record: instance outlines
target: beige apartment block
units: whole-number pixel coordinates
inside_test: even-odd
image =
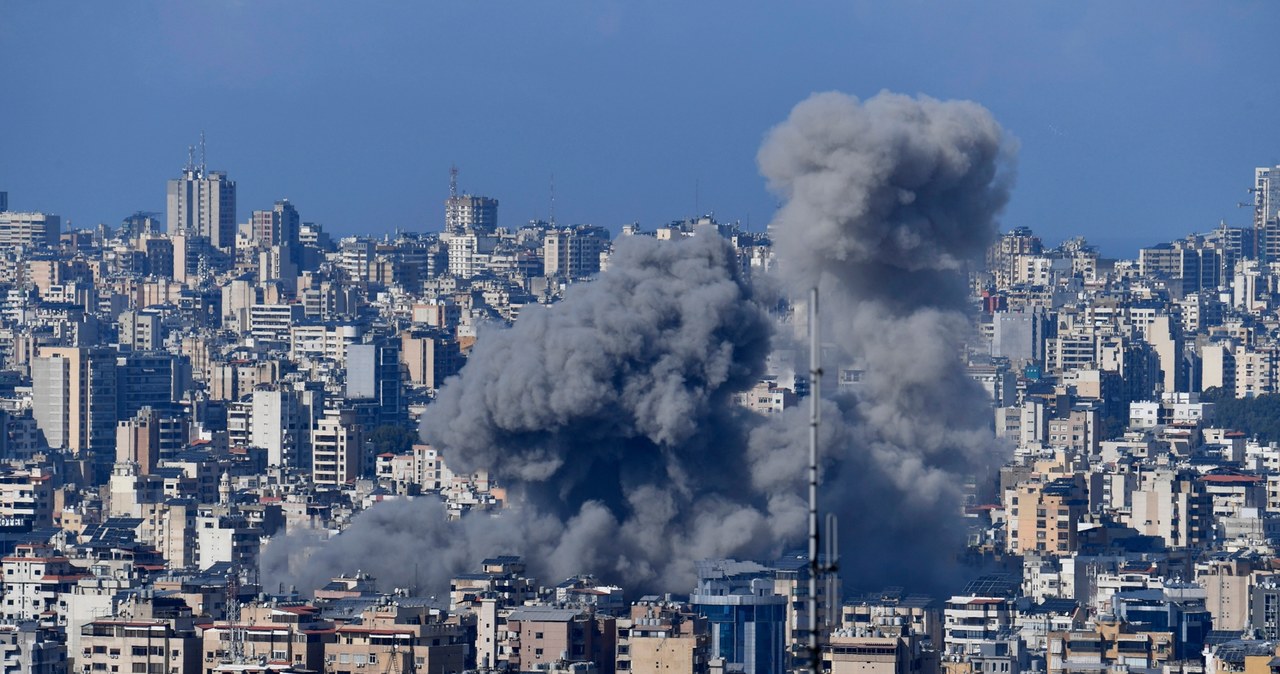
[[[640,601],[633,605],[629,617],[620,619],[616,623],[617,638],[615,668],[619,673],[646,674],[669,674],[673,672],[703,674],[709,671],[709,627],[705,618],[694,613],[685,605],[669,603]]]
[[[345,624],[337,628],[335,640],[324,646],[324,671],[336,674],[359,674],[366,671],[429,674],[454,674],[464,671],[467,643],[465,625],[438,610],[425,606],[404,606],[391,601],[371,607],[363,612],[358,623]]]
[[[111,672],[153,674],[187,674],[199,671],[200,640],[190,620],[140,619],[124,620],[104,619],[91,622],[81,627],[79,653],[68,654],[75,659],[76,671],[88,673],[97,672]]]

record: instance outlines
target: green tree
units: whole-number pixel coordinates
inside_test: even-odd
[[[1232,398],[1212,389],[1206,392],[1210,397],[1201,398],[1214,403],[1212,410],[1207,416],[1210,425],[1244,432],[1248,437],[1257,438],[1262,444],[1280,440],[1280,394],[1266,394],[1250,398]]]
[[[397,425],[382,425],[373,430],[370,437],[375,449],[376,454],[390,453],[397,454],[409,453],[413,444],[419,440],[415,430]]]

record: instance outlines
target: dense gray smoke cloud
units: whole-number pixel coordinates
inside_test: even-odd
[[[825,415],[833,440],[826,448],[825,509],[841,514],[847,583],[864,585],[900,579],[946,582],[943,572],[955,567],[937,556],[964,533],[958,509],[966,479],[999,461],[986,398],[964,370],[963,347],[972,330],[965,311],[965,264],[977,260],[998,235],[996,217],[1008,199],[1010,142],[988,111],[977,104],[883,93],[864,102],[838,93],[812,96],[769,134],[757,157],[763,174],[786,201],[771,226],[781,274],[796,294],[820,286],[824,342],[835,346],[823,368],[834,377],[842,367],[861,372],[862,381],[831,397],[831,411]],[[776,456],[798,457],[804,444],[799,432],[783,438],[763,429],[751,443],[755,466],[770,466],[756,478],[780,485],[800,479],[799,461]]]
[[[955,310],[964,289],[945,277],[983,254],[997,233],[995,216],[1008,200],[1007,177],[1003,170],[1009,155],[1003,131],[986,109],[975,103],[882,93],[863,103],[841,93],[818,94],[796,106],[787,121],[771,131],[757,156],[762,173],[786,201],[770,226],[780,264],[798,289],[806,289],[823,279],[838,298],[882,301],[888,308],[912,311],[932,304]]]
[[[623,481],[673,481],[682,492],[704,492],[728,476],[700,474],[710,441],[721,444],[740,433],[739,413],[729,404],[732,393],[752,385],[760,374],[769,344],[770,324],[736,273],[732,249],[711,230],[690,240],[666,244],[647,238],[621,240],[608,272],[592,283],[571,288],[562,302],[546,311],[530,311],[510,330],[486,335],[479,342],[463,377],[446,388],[424,416],[424,436],[436,446],[445,447],[454,470],[490,469],[501,482],[522,485],[535,492],[550,488],[559,501],[580,490],[616,505],[623,497]]]
[[[796,511],[794,502],[740,489],[749,482],[749,467],[732,457],[746,445],[750,414],[732,403],[731,394],[751,386],[762,373],[773,327],[767,314],[753,301],[728,244],[710,229],[688,239],[666,243],[645,236],[619,240],[608,270],[595,281],[570,288],[562,301],[548,308],[527,308],[513,327],[483,333],[461,376],[447,384],[423,416],[423,436],[442,450],[451,469],[461,474],[482,468],[508,489],[516,508],[496,518],[477,513],[452,524],[430,522],[437,508],[419,503],[393,506],[387,514],[366,513],[344,533],[301,562],[287,564],[279,545],[268,561],[273,579],[288,565],[320,578],[356,566],[385,569],[384,582],[402,586],[415,565],[436,564],[445,575],[429,580],[444,588],[449,574],[474,570],[484,555],[521,553],[544,581],[587,571],[636,587],[688,589],[695,560],[738,550],[770,555],[779,544],[773,524]]]
[[[730,400],[760,377],[771,342],[771,322],[738,272],[731,248],[710,231],[684,241],[662,242],[642,237],[620,240],[608,271],[547,309],[526,309],[512,329],[484,332],[460,377],[448,383],[423,417],[423,433],[457,473],[483,468],[511,491],[514,507],[497,517],[479,514],[444,523],[440,505],[425,499],[380,505],[359,516],[346,532],[322,546],[269,545],[263,575],[313,587],[329,576],[362,568],[380,577],[385,587],[418,584],[444,591],[450,574],[474,570],[484,556],[521,553],[544,582],[586,571],[634,590],[687,591],[693,587],[693,561],[719,556],[766,556],[804,543],[808,409],[803,406],[767,419],[745,412]],[[993,458],[989,407],[962,367],[962,342],[969,331],[960,269],[991,242],[1006,195],[1004,134],[986,110],[975,104],[882,94],[863,103],[839,94],[820,94],[802,103],[768,137],[759,154],[760,170],[787,201],[770,227],[782,276],[800,302],[814,282],[822,286],[825,341],[836,345],[839,361],[823,364],[832,380],[841,365],[864,371],[854,391],[829,394],[823,404],[824,510],[840,514],[846,586],[918,582],[950,564],[946,544],[957,543],[960,489],[965,477]]]

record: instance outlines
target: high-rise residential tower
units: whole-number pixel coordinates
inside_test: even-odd
[[[450,196],[446,201],[445,224],[445,232],[451,234],[460,234],[469,229],[484,233],[492,232],[497,226],[497,218],[498,200],[487,197],[458,193],[457,184],[457,168],[451,169]]]
[[[354,401],[372,401],[376,403],[381,424],[393,424],[402,421],[407,413],[407,404],[403,392],[403,379],[400,358],[400,344],[399,340],[378,339],[369,343],[353,344],[347,347],[347,399]]]
[[[167,181],[167,231],[171,235],[181,232],[207,237],[213,246],[225,252],[232,252],[235,246],[236,224],[236,186],[234,181],[228,180],[225,171],[207,171],[202,156],[200,165],[195,165],[193,157],[189,160],[180,178]]]
[[[446,231],[452,233],[460,233],[468,229],[490,232],[496,229],[498,200],[482,196],[463,195],[449,198],[446,202]]]
[[[1259,167],[1255,169],[1254,203],[1255,207],[1254,218],[1254,228],[1257,256],[1264,262],[1280,260],[1280,166],[1273,167]]]
[[[50,447],[67,450],[78,459],[83,459],[100,479],[109,474],[115,451],[118,397],[117,388],[116,353],[109,349],[65,347],[41,347],[38,357],[32,359],[33,414]]]
[[[298,246],[301,223],[299,214],[287,198],[276,202],[271,210],[258,210],[253,212],[252,223],[252,234],[256,243],[263,247],[280,246]]]
[[[14,212],[2,211],[0,215],[0,249],[10,249],[16,247],[36,249],[57,247],[61,230],[61,220],[59,216],[35,212]]]
[[[550,276],[559,276],[572,279],[583,278],[600,272],[601,253],[608,249],[610,237],[608,231],[601,227],[581,225],[570,228],[548,230],[544,237],[545,275]]]

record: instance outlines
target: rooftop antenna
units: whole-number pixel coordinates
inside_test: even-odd
[[[458,170],[456,165],[451,165],[450,174],[450,198],[455,200],[458,196],[457,183]]]
[[[202,129],[200,136],[200,172],[202,176],[206,174],[206,156],[205,133]]]
[[[231,664],[244,664],[246,656],[245,644],[246,640],[246,635],[241,622],[242,618],[240,597],[239,596],[240,585],[239,564],[233,563],[228,573],[225,591],[226,595],[225,616],[228,623],[230,647],[228,655]]]
[[[195,171],[195,166],[194,159],[195,147],[192,145],[188,145],[188,160],[186,164],[185,170],[190,171]]]
[[[549,223],[553,228],[556,224],[555,213],[555,188],[554,173],[552,173],[550,177],[550,204]]]

